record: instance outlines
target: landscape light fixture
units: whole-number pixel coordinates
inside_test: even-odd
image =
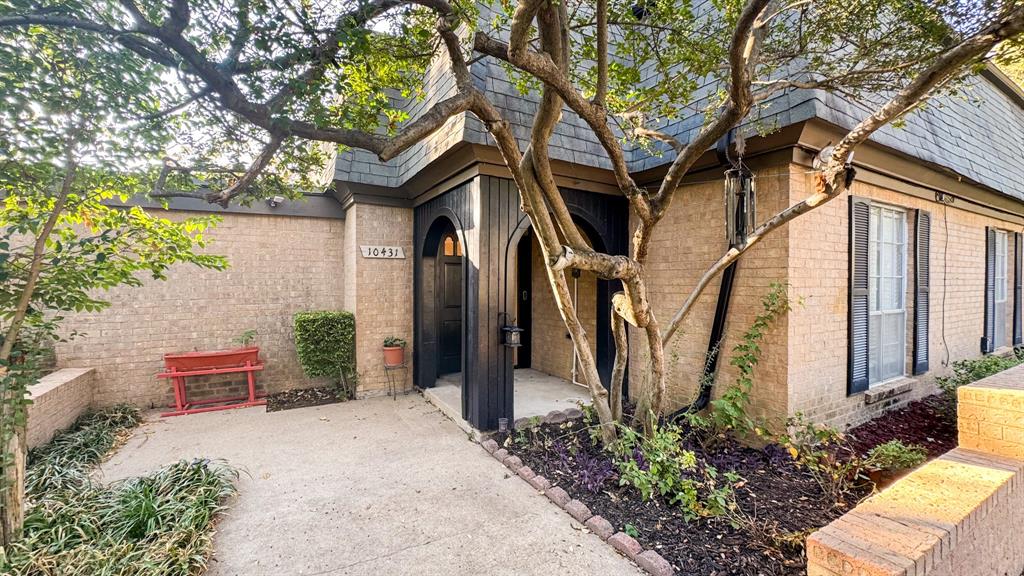
[[[754,230],[756,221],[756,196],[753,176],[749,170],[743,167],[729,169],[725,173],[725,199],[727,239],[730,247],[740,246],[745,242],[748,234]]]

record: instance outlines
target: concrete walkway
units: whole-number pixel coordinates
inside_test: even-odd
[[[129,442],[101,467],[105,481],[140,474],[181,458],[222,458],[241,470],[240,492],[218,527],[210,576],[301,575],[622,575],[642,573],[595,536],[585,533],[564,513],[503,467],[417,394],[395,399],[383,398],[271,413],[255,408],[147,421]]]

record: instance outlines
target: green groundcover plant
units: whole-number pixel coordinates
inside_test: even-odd
[[[207,460],[178,461],[148,475],[103,485],[90,480],[89,471],[134,428],[138,421],[137,410],[128,406],[119,406],[80,418],[73,428],[58,435],[49,445],[31,452],[26,484],[30,503],[22,537],[0,552],[0,573],[21,576],[51,575],[72,576],[184,576],[202,573],[212,547],[213,524],[226,499],[235,493],[236,472],[224,464]]]

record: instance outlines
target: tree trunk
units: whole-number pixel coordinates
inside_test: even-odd
[[[2,495],[0,499],[0,537],[5,547],[20,533],[24,518],[24,485],[26,454],[26,441],[25,418],[19,418],[19,411],[24,410],[23,399],[25,391],[17,376],[12,376],[9,380],[12,386],[3,389],[0,405],[0,439],[10,433],[11,439],[4,448],[10,457],[10,465],[3,470]],[[49,216],[37,235],[33,247],[33,255],[25,285],[0,349],[0,378],[4,375],[11,359],[16,340],[27,316],[32,297],[41,272],[48,237],[54,229],[71,191],[78,165],[73,160],[73,147],[69,142],[66,154],[66,171],[56,200]]]
[[[24,426],[15,426],[11,415],[4,427],[11,427],[13,433],[10,440],[7,444],[6,449],[12,456],[11,464],[6,471],[3,485],[0,515],[0,542],[5,548],[19,536],[24,519],[25,472],[26,458],[26,432]],[[16,391],[7,391],[7,395],[13,395]],[[15,401],[20,401],[20,399],[11,398]]]

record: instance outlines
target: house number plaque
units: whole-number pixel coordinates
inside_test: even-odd
[[[361,251],[363,258],[394,259],[405,259],[404,249],[400,246],[360,246]]]

